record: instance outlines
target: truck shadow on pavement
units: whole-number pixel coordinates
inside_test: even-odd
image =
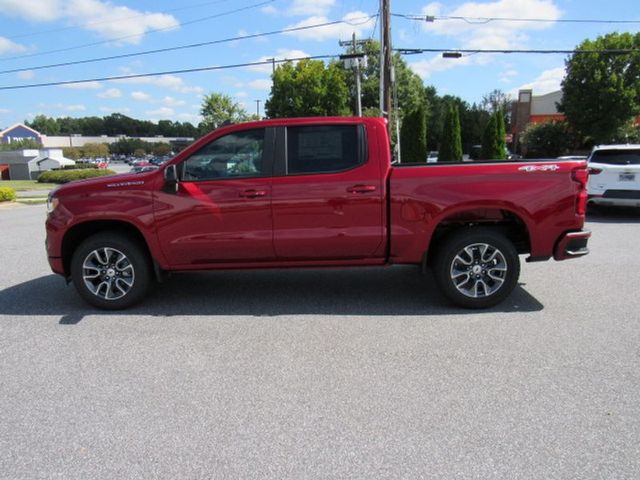
[[[110,312],[94,309],[82,301],[72,285],[65,286],[63,279],[55,275],[44,276],[0,291],[0,315],[36,316],[61,315],[60,324],[77,324],[87,315],[148,315],[161,317],[176,316],[226,316],[233,315],[258,316],[298,315],[421,316],[506,312],[534,312],[544,309],[542,304],[519,285],[505,302],[491,309],[472,311],[454,307],[439,293],[430,274],[423,275],[414,267],[327,270],[251,271],[216,272],[175,274],[162,284],[155,287],[142,303],[127,310]]]

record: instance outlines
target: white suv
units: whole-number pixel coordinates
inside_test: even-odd
[[[588,188],[589,202],[597,205],[626,206],[640,207],[640,145],[625,144],[627,145],[603,145],[594,147],[588,159],[589,168],[591,173],[589,177]]]

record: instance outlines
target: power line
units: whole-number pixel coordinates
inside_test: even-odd
[[[267,0],[262,2],[243,7],[225,12],[180,23],[174,26],[148,30],[144,34],[156,33],[159,32],[173,30],[177,28],[233,14],[263,6],[273,2],[276,0]],[[60,53],[83,48],[111,43],[117,41],[140,36],[142,34],[133,34],[107,40],[58,49],[35,53],[3,58],[0,61],[12,60],[46,55],[54,53]]]
[[[340,57],[336,54],[334,55],[320,55],[277,60],[278,59],[270,59],[263,61],[217,66],[213,66],[185,69],[146,73],[140,74],[133,74],[85,79],[61,81],[32,84],[20,85],[0,86],[0,91],[25,89],[43,87],[58,86],[106,81],[123,80],[158,76],[221,70],[264,65],[270,65],[273,63],[283,63],[292,61],[311,60],[334,58]]]
[[[461,20],[473,24],[484,24],[496,21],[503,22],[517,22],[540,23],[573,23],[612,24],[640,24],[640,20],[622,20],[612,19],[608,20],[600,19],[555,19],[533,18],[496,17],[481,17],[459,16],[442,16],[418,14],[393,14],[391,16],[403,18],[410,20],[414,20],[426,22],[432,22],[435,20]]]
[[[617,49],[555,49],[551,50],[535,49],[458,49],[428,48],[399,48],[393,50],[405,55],[409,55],[427,53],[443,53],[447,52],[456,53],[466,53],[470,54],[485,53],[520,54],[606,54],[619,55],[630,54],[640,52],[639,48]]]
[[[325,27],[344,23],[352,25],[357,25],[359,20],[364,20],[363,23],[375,17],[371,16],[354,18],[348,21],[340,20],[311,25],[290,28],[262,33],[250,34],[229,38],[197,43],[131,53],[116,55],[52,64],[27,67],[0,71],[0,74],[4,74],[15,73],[25,71],[38,70],[68,66],[98,62],[154,54],[213,45],[268,36]]]
[[[17,35],[4,37],[10,40],[40,35],[90,27],[94,25],[99,25],[113,23],[145,17],[149,14],[143,14],[109,20],[105,20],[92,22],[88,22],[83,24],[57,28],[48,30],[44,30]],[[181,11],[228,2],[232,0],[216,0],[207,2],[175,8],[158,12],[154,12],[154,14],[163,14]]]

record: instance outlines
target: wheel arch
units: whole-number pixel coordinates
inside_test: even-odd
[[[140,230],[134,225],[128,222],[120,220],[92,220],[76,224],[65,233],[63,238],[61,251],[65,278],[69,279],[71,268],[71,262],[75,249],[86,239],[93,235],[103,232],[113,232],[125,235],[133,240],[143,248],[152,262],[156,271],[158,270],[157,263],[154,259],[146,239]]]
[[[431,265],[433,254],[445,238],[455,231],[477,227],[487,227],[496,229],[512,242],[518,254],[526,254],[531,252],[531,239],[529,227],[523,217],[511,209],[491,207],[493,208],[472,208],[451,212],[439,220],[432,233],[428,247],[425,251],[423,261],[424,266]]]

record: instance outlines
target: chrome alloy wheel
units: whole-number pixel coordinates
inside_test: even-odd
[[[487,297],[499,290],[505,281],[508,269],[507,262],[503,253],[492,245],[485,243],[474,243],[466,246],[455,255],[450,268],[450,276],[454,286],[459,292],[468,297],[475,298]]]
[[[117,300],[127,295],[134,285],[135,277],[135,272],[132,264],[125,254],[114,248],[105,247],[91,251],[85,258],[82,265],[82,275],[84,283],[88,290],[96,296],[102,299],[109,300]]]

